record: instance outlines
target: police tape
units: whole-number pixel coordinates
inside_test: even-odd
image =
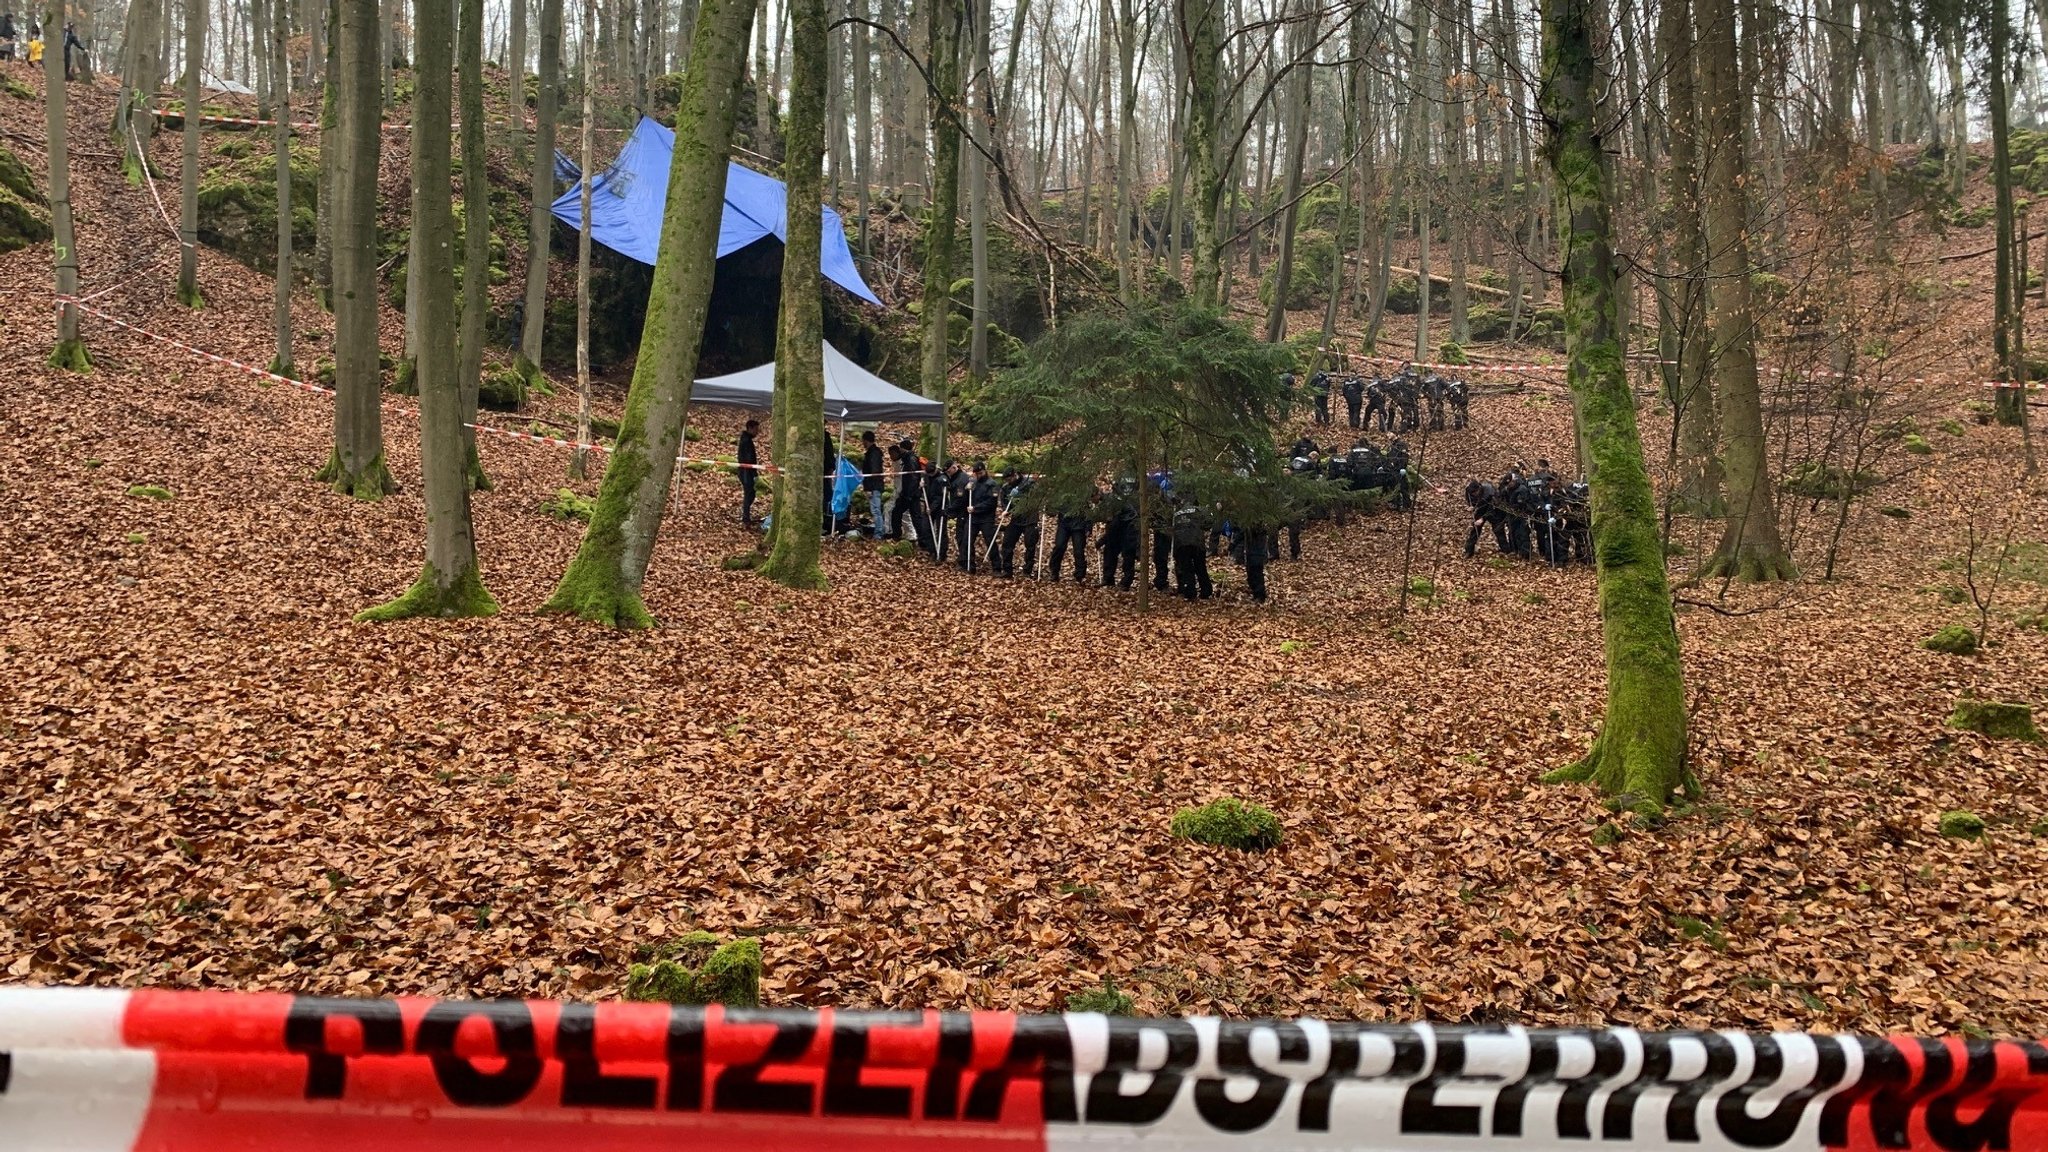
[[[86,302],[86,298],[59,296],[55,298],[55,306],[69,305],[96,318],[154,341],[183,351],[218,365],[235,369],[252,376],[287,385],[312,393],[330,396],[334,395],[333,389],[269,371],[230,357],[211,352],[130,322]]]
[[[1520,1028],[933,1012],[764,1011],[625,1003],[323,999],[268,993],[0,988],[0,1147],[75,1152],[186,1152],[286,1147],[307,1152],[519,1149],[552,1152],[673,1148],[961,1150],[1075,1149],[1126,1146],[1188,1150],[1251,1148],[1447,1152],[1484,1146],[1538,1148],[1822,1149],[2035,1152],[2048,1146],[2048,1047],[2038,1042],[1594,1029],[1547,1031]]]
[[[274,119],[251,118],[210,115],[201,115],[196,118],[200,123],[214,123],[250,126],[276,126],[279,122]],[[318,131],[321,126],[316,122],[290,122],[289,127],[302,131]]]
[[[1540,372],[1552,373],[1565,371],[1567,366],[1558,364],[1518,363],[1482,363],[1478,362],[1458,363],[1418,361],[1393,357],[1371,356],[1360,356],[1360,360],[1369,363],[1392,364],[1404,367],[1430,370],[1449,369],[1467,373],[1484,372],[1504,372],[1517,373]]]

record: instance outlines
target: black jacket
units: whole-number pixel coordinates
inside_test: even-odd
[[[736,458],[737,463],[743,465],[751,465],[758,464],[758,457],[754,433],[743,432],[739,439]]]
[[[865,449],[861,471],[865,474],[861,485],[864,490],[874,492],[882,491],[885,486],[886,461],[883,451],[878,445],[870,444]]]
[[[992,518],[997,515],[999,502],[999,489],[993,478],[983,477],[972,482],[968,497],[968,509],[975,519]]]
[[[966,514],[968,494],[973,484],[972,474],[962,468],[948,476],[945,481],[945,514],[949,516],[961,516]]]

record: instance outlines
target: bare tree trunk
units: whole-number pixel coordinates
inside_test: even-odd
[[[1428,0],[1414,0],[1411,5],[1414,39],[1410,81],[1416,161],[1410,172],[1416,189],[1417,279],[1418,307],[1413,355],[1415,361],[1430,361],[1429,333],[1432,298],[1430,275],[1430,250],[1433,230],[1430,178],[1432,152],[1428,111],[1438,87],[1430,62],[1430,9]]]
[[[527,116],[526,107],[528,88],[526,61],[527,53],[527,12],[531,0],[508,0],[509,17],[507,65],[512,124],[511,131],[513,164],[516,168],[526,157],[528,139],[526,129]]]
[[[951,287],[953,275],[960,154],[960,131],[955,117],[961,108],[960,41],[963,20],[958,0],[928,0],[927,7],[932,82],[930,123],[933,141],[932,193],[927,211],[923,275],[921,384],[925,396],[943,401],[949,398]],[[945,455],[946,427],[941,423],[934,450],[941,458]]]
[[[1949,189],[1952,196],[1959,197],[1964,193],[1969,157],[1967,118],[1967,90],[1965,86],[1961,44],[1960,15],[1953,24],[1943,23],[1938,28],[1946,65],[1948,81],[1947,101],[1949,117],[1948,160]]]
[[[1586,758],[1546,779],[1589,781],[1641,814],[1656,815],[1679,789],[1693,787],[1685,762],[1687,742],[1683,673],[1655,507],[1627,375],[1617,301],[1618,274],[1612,248],[1612,179],[1598,128],[1602,114],[1594,94],[1600,69],[1593,48],[1595,29],[1603,23],[1598,6],[1588,0],[1543,0],[1542,109],[1563,240],[1569,374],[1576,410],[1593,453],[1587,466],[1608,684],[1604,726]]]
[[[1668,128],[1670,233],[1674,283],[1671,295],[1676,344],[1667,375],[1677,437],[1676,502],[1699,515],[1722,515],[1720,464],[1715,454],[1715,413],[1709,369],[1711,358],[1706,329],[1705,263],[1707,250],[1700,219],[1696,66],[1690,0],[1661,0],[1659,35],[1666,89],[1664,104]]]
[[[375,501],[395,488],[385,464],[381,424],[381,366],[379,357],[376,222],[381,130],[378,52],[381,22],[376,0],[340,0],[340,66],[329,81],[339,85],[339,131],[322,143],[339,149],[335,182],[337,216],[334,223],[335,387],[335,445],[329,461],[317,478],[332,484],[337,492]]]
[[[755,112],[754,139],[757,150],[765,154],[770,151],[771,128],[777,112],[776,85],[775,73],[769,67],[770,8],[763,3],[757,10],[753,31],[754,41],[753,72],[755,88]]]
[[[759,571],[769,579],[786,586],[822,590],[827,584],[818,562],[824,476],[822,470],[825,449],[822,310],[820,297],[821,165],[826,144],[825,116],[827,67],[826,0],[789,0],[793,28],[789,116],[783,173],[788,190],[788,242],[783,263],[775,379],[779,418],[774,426],[775,462],[784,470],[776,485],[778,500],[769,553]]]
[[[562,0],[541,0],[539,29],[540,65],[537,94],[537,117],[530,188],[531,212],[529,221],[525,295],[521,349],[514,368],[531,383],[545,379],[541,367],[546,311],[547,269],[553,218],[551,205],[555,197],[554,155],[561,85],[563,24]]]
[[[1136,133],[1135,103],[1137,91],[1135,64],[1137,26],[1133,0],[1119,0],[1117,39],[1119,63],[1117,162],[1116,192],[1114,201],[1115,223],[1115,258],[1117,263],[1119,299],[1128,306],[1134,302],[1137,289],[1132,236],[1138,143]],[[1177,280],[1179,271],[1177,259],[1172,269]],[[1174,225],[1169,211],[1169,228]]]
[[[1318,13],[1303,4],[1297,4],[1288,31],[1288,61],[1294,71],[1290,78],[1287,115],[1288,153],[1282,193],[1284,206],[1278,222],[1279,252],[1273,273],[1274,293],[1268,312],[1265,336],[1269,343],[1279,343],[1286,337],[1286,302],[1293,271],[1297,208],[1304,163],[1309,116],[1310,87],[1319,22]]]
[[[584,479],[586,474],[586,450],[581,446],[588,442],[591,406],[589,340],[590,308],[591,217],[593,180],[592,125],[594,114],[594,87],[590,71],[586,67],[582,80],[582,106],[580,127],[580,203],[577,260],[576,303],[576,364],[578,395],[578,434],[569,469],[570,479]],[[582,50],[586,60],[595,46],[597,0],[584,0],[582,28]]]
[[[267,49],[275,93],[273,139],[276,179],[277,254],[274,293],[274,324],[275,352],[269,371],[289,377],[295,376],[291,306],[293,281],[293,215],[291,158],[292,112],[287,45],[287,0],[276,0],[272,8]]]
[[[181,243],[177,298],[185,307],[197,309],[204,305],[197,283],[198,173],[201,102],[201,75],[207,14],[204,0],[186,0],[184,26],[185,62],[183,90],[184,120],[182,139],[180,238]]]
[[[415,232],[424,238],[417,251],[423,273],[412,282],[421,295],[422,324],[437,337],[421,343],[418,372],[421,412],[421,467],[426,510],[426,559],[419,577],[404,596],[361,613],[358,620],[379,621],[418,617],[442,618],[495,615],[499,606],[482,584],[471,514],[457,347],[441,336],[456,325],[453,266],[453,195],[450,160],[455,19],[452,0],[418,0],[415,11],[420,27],[411,137],[412,187],[411,211]]]
[[[489,302],[489,251],[492,215],[485,128],[484,82],[484,0],[460,0],[458,21],[464,249],[458,366],[460,432],[468,485],[473,491],[491,487],[477,453],[475,428],[484,341],[484,328]],[[579,431],[579,442],[588,442],[588,429]]]
[[[1705,190],[1716,399],[1719,406],[1727,475],[1728,515],[1724,538],[1705,568],[1705,573],[1755,581],[1791,580],[1797,572],[1779,536],[1776,505],[1765,452],[1751,295],[1744,114],[1746,97],[1736,69],[1735,13],[1731,0],[1697,0],[1701,119],[1708,151]]]
[[[731,142],[746,54],[746,35],[754,14],[754,0],[704,0],[700,5],[692,63],[686,70],[676,115],[675,144],[660,244],[638,358],[613,451],[582,544],[544,609],[622,628],[644,628],[653,624],[640,594],[678,456],[710,296]],[[803,261],[785,254],[785,265]]]
[[[316,296],[322,309],[334,311],[334,240],[335,222],[339,215],[341,157],[344,150],[340,125],[340,93],[344,83],[340,62],[340,0],[326,0],[323,5],[326,49],[326,79],[321,95],[319,167],[316,212],[316,246],[314,264]]]
[[[1451,272],[1448,297],[1450,340],[1461,346],[1470,342],[1468,275],[1467,208],[1471,191],[1465,156],[1464,103],[1461,94],[1449,91],[1444,91],[1443,134],[1448,191],[1445,213]],[[1458,68],[1460,30],[1454,22],[1446,21],[1438,25],[1441,50],[1439,70],[1447,84]],[[1427,283],[1419,286],[1426,295]],[[1626,321],[1621,324],[1625,335]]]
[[[979,113],[991,77],[988,40],[991,11],[988,0],[971,0],[972,74],[975,94],[968,99],[967,119],[973,138],[966,156],[969,189],[972,313],[970,327],[969,374],[976,382],[985,379],[989,373],[988,350],[989,304],[988,200],[989,191],[985,149],[991,146],[990,124]]]
[[[1219,154],[1218,118],[1222,81],[1220,77],[1224,19],[1220,0],[1175,0],[1180,34],[1187,50],[1188,112],[1183,140],[1191,188],[1194,241],[1189,298],[1197,308],[1216,308],[1221,277],[1219,222],[1228,158]]]
[[[873,60],[867,21],[870,17],[870,0],[849,0],[854,21],[850,26],[854,115],[853,170],[858,218],[858,249],[863,258],[871,257],[870,230],[871,196],[874,179],[872,139],[873,131]],[[894,44],[885,44],[885,51],[894,52]]]
[[[78,277],[73,216],[69,192],[67,96],[60,51],[45,51],[44,67],[48,182],[48,198],[52,215],[55,289],[61,303],[57,308],[57,342],[48,362],[51,367],[84,373],[92,367],[78,330],[78,310],[69,302],[78,296]],[[43,15],[45,28],[61,28],[62,0],[51,0]]]

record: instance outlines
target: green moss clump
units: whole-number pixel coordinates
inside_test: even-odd
[[[38,183],[4,143],[0,143],[0,254],[49,240],[53,234],[47,216],[47,202]]]
[[[82,340],[75,340],[58,342],[47,362],[48,366],[53,368],[82,374],[90,373],[92,366]]]
[[[756,550],[727,555],[721,559],[720,568],[725,571],[750,571],[756,569],[766,560],[766,556]]]
[[[1277,817],[1265,808],[1226,798],[1197,807],[1181,809],[1172,818],[1170,829],[1172,836],[1209,844],[1246,850],[1266,850],[1278,845],[1282,837],[1282,827]]]
[[[479,382],[478,402],[480,407],[495,411],[517,411],[527,403],[529,377],[514,367],[495,367],[483,372]]]
[[[405,357],[399,361],[389,390],[401,395],[418,396],[417,362],[415,357]]]
[[[1965,626],[1952,624],[1944,627],[1932,636],[1922,642],[1922,647],[1934,651],[1957,656],[1974,655],[1978,647],[1978,641],[1975,631]]]
[[[1985,830],[1985,821],[1977,815],[1966,810],[1954,810],[1942,814],[1939,819],[1938,828],[1942,837],[1977,840],[1981,838]]]
[[[1939,430],[1951,436],[1963,436],[1966,432],[1966,427],[1960,421],[1953,418],[1948,418],[1940,422],[1938,426]]]
[[[1441,362],[1449,364],[1465,364],[1470,362],[1463,345],[1455,341],[1445,341],[1439,346],[1438,355]]]
[[[1066,1011],[1076,1013],[1098,1013],[1110,1016],[1129,1016],[1135,1013],[1135,1001],[1131,995],[1117,987],[1113,978],[1105,976],[1100,984],[1080,992],[1069,995],[1065,1002]]]
[[[1625,833],[1621,827],[1611,821],[1602,823],[1593,830],[1591,837],[1592,842],[1597,846],[1610,846],[1620,841],[1625,837]]]
[[[2029,831],[2032,836],[2040,838],[2048,838],[2048,818],[2037,822],[2031,827]]]
[[[2040,742],[2041,736],[2033,721],[2032,706],[2021,703],[1987,701],[1966,698],[1958,701],[1950,720],[1950,726],[1979,733],[1994,738]]]
[[[136,485],[131,487],[126,491],[127,496],[146,498],[156,500],[171,500],[176,498],[174,492],[167,488],[159,485]]]
[[[1923,436],[1915,433],[1904,436],[1902,443],[1904,450],[1910,454],[1919,455],[1931,455],[1934,451],[1933,445]]]
[[[1813,499],[1839,500],[1861,495],[1881,482],[1882,478],[1878,473],[1868,470],[1850,470],[1837,465],[1809,461],[1799,466],[1782,480],[1782,485],[1787,491]]]
[[[562,488],[551,498],[541,503],[540,510],[552,518],[565,521],[574,520],[586,523],[590,520],[594,507],[593,502],[570,489]]]
[[[743,938],[721,945],[715,935],[696,931],[654,950],[649,962],[630,965],[624,995],[629,1000],[691,1005],[719,1004],[745,1008],[759,1007],[762,958],[758,941]]]
[[[899,540],[886,543],[877,549],[877,555],[887,559],[908,559],[915,558],[919,552],[919,548],[914,542],[907,540]]]

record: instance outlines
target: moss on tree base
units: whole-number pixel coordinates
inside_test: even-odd
[[[58,342],[47,362],[50,367],[83,374],[91,371],[92,365],[82,340],[74,340]]]
[[[289,379],[297,379],[296,368],[292,361],[275,357],[269,363],[266,370],[272,374],[285,377]]]
[[[1721,550],[1709,557],[1699,573],[1702,579],[1729,579],[1744,583],[1790,582],[1798,577],[1798,569],[1787,554],[1759,549],[1752,549],[1745,546],[1732,551]]]
[[[755,569],[759,575],[780,585],[794,589],[823,592],[829,590],[829,582],[817,562],[815,551],[808,557],[793,555],[791,551],[778,544]]]
[[[336,449],[331,451],[329,462],[313,477],[318,481],[329,484],[336,493],[368,501],[377,501],[398,489],[389,473],[381,453],[362,469],[356,472],[349,472]]]
[[[1976,732],[1994,738],[2039,742],[2043,738],[2034,723],[2031,705],[2020,703],[1964,699],[1957,702],[1949,723],[1951,727]]]
[[[637,589],[628,587],[620,570],[617,556],[591,547],[590,536],[586,535],[585,543],[565,573],[553,594],[540,610],[543,614],[563,614],[622,630],[651,629],[655,623]]]
[[[432,564],[427,564],[416,581],[401,597],[358,613],[354,619],[358,622],[383,622],[412,618],[453,618],[494,616],[499,612],[499,605],[482,583],[479,571],[473,566],[450,586],[443,588],[439,574]]]
[[[1670,796],[1681,791],[1689,797],[1700,794],[1697,780],[1683,764],[1684,732],[1661,731],[1657,725],[1635,731],[1630,739],[1615,738],[1614,733],[1629,730],[1626,713],[1612,708],[1606,724],[1585,758],[1540,777],[1545,784],[1588,783],[1596,785],[1617,810],[1626,810],[1652,820],[1661,818]]]
[[[493,485],[482,465],[472,436],[466,449],[467,457],[467,482],[471,492],[492,490]]]
[[[205,303],[203,295],[196,284],[190,286],[181,283],[176,290],[176,296],[180,304],[190,310],[199,311],[204,309]]]
[[[412,396],[418,395],[417,369],[417,360],[413,357],[404,357],[397,364],[390,390],[396,394]]]

